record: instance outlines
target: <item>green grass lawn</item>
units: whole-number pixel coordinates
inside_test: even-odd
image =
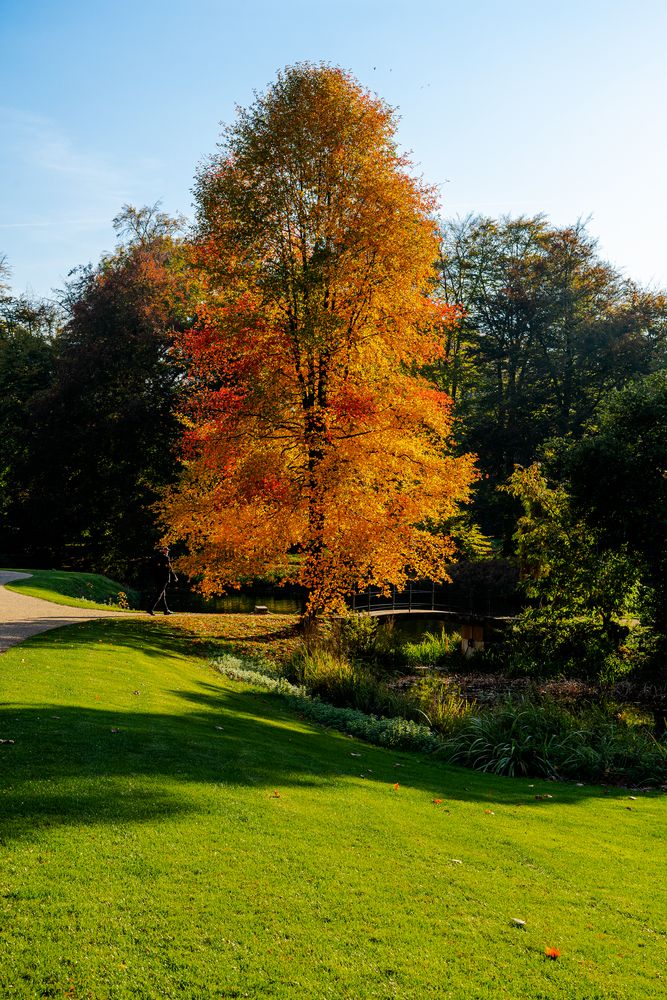
[[[658,997],[667,985],[663,841],[667,804],[663,796],[551,783],[495,778],[372,747],[301,722],[269,695],[229,682],[192,654],[191,639],[172,622],[115,619],[48,632],[0,656],[0,739],[15,741],[0,744],[0,997],[108,1000],[259,998],[379,1000],[383,998],[478,998],[598,1000]],[[558,961],[545,959],[545,946],[561,950]],[[526,920],[525,930],[511,926],[514,917]]]
[[[57,570],[17,569],[14,572],[24,572],[32,574],[30,578],[16,581],[5,585],[9,590],[62,605],[102,610],[127,610],[117,604],[122,593],[131,605],[138,606],[139,594],[125,585],[98,574]]]

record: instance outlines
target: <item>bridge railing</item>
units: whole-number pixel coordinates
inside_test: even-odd
[[[354,595],[350,599],[350,606],[353,611],[365,612],[392,612],[431,611],[441,613],[448,613],[469,617],[511,617],[517,613],[517,609],[513,602],[500,599],[495,595],[487,594],[471,594],[463,596],[456,600],[451,599],[446,589],[431,582],[414,581],[409,583],[404,590],[398,591],[395,587],[391,587],[389,593],[383,593],[380,588],[369,588],[365,591]]]

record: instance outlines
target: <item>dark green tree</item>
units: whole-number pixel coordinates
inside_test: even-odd
[[[444,363],[433,373],[438,381],[455,399],[462,448],[478,453],[484,477],[478,492],[478,509],[484,529],[496,534],[502,523],[502,503],[494,487],[507,479],[516,464],[530,465],[545,440],[554,437],[579,438],[596,407],[608,392],[666,363],[667,303],[665,296],[642,290],[600,259],[595,242],[583,224],[558,229],[539,216],[519,219],[470,217],[445,224],[442,233],[440,268],[441,294],[448,303],[459,303],[465,312],[459,328],[447,334]]]
[[[29,529],[31,484],[34,472],[33,461],[37,443],[46,430],[35,417],[39,400],[52,384],[54,369],[54,343],[59,321],[59,311],[52,303],[34,303],[24,298],[17,299],[5,293],[0,299],[0,550],[10,562],[14,556],[25,552],[26,533]]]
[[[185,246],[175,236],[179,224],[154,208],[138,210],[126,205],[114,222],[120,241],[116,252],[102,259],[98,267],[79,270],[66,288],[63,299],[66,322],[56,341],[54,383],[36,407],[36,421],[49,427],[36,448],[31,506],[35,546],[50,551],[66,564],[81,565],[124,578],[131,577],[137,558],[150,552],[159,535],[152,507],[165,484],[174,478],[180,428],[174,411],[181,373],[171,351],[171,331],[189,323],[189,273]]]
[[[550,483],[537,463],[525,469],[517,468],[504,489],[521,503],[522,511],[515,536],[522,588],[530,602],[513,624],[514,649],[526,659],[535,672],[567,672],[575,675],[592,674],[609,681],[619,673],[631,669],[633,661],[618,654],[621,646],[628,633],[628,616],[637,608],[638,568],[626,545],[606,546],[601,531],[595,529],[574,509],[568,492],[562,484]]]
[[[667,369],[637,380],[611,396],[602,406],[590,431],[571,451],[568,457],[568,470],[571,480],[574,499],[579,509],[603,536],[607,545],[618,548],[625,546],[635,553],[641,564],[643,578],[650,591],[653,623],[661,642],[652,666],[664,678],[664,665],[667,654]]]

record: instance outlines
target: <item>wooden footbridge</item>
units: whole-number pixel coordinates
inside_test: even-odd
[[[371,588],[350,598],[350,610],[376,617],[428,616],[440,619],[453,625],[462,635],[464,651],[482,649],[485,643],[497,636],[516,614],[517,608],[508,601],[501,601],[489,594],[457,594],[457,600],[452,600],[446,587],[438,586],[434,582],[408,582],[408,587],[400,591],[393,587],[387,593],[378,588]]]

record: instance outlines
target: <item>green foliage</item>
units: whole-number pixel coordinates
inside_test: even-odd
[[[569,613],[567,609],[539,608],[526,608],[513,622],[499,654],[502,667],[512,674],[525,674],[537,677],[564,676],[610,682],[632,669],[632,661],[623,657],[608,632],[601,624],[589,615]]]
[[[376,654],[379,629],[379,619],[367,614],[360,613],[350,615],[339,622],[339,632],[342,646],[351,656],[369,658]]]
[[[637,287],[600,258],[595,241],[582,223],[567,227],[554,227],[543,216],[495,219],[471,216],[443,224],[440,266],[440,289],[445,302],[462,305],[465,312],[459,327],[446,333],[444,343],[445,360],[433,373],[436,382],[454,397],[461,446],[478,454],[483,477],[478,485],[475,512],[488,532],[505,534],[514,512],[510,503],[494,487],[507,478],[516,463],[527,465],[536,459],[541,442],[559,435],[578,439],[601,398],[639,376],[666,365],[667,301],[664,296]]]
[[[624,549],[611,549],[603,545],[600,534],[573,513],[569,495],[561,485],[550,485],[537,464],[525,469],[516,469],[504,490],[521,502],[523,509],[515,534],[523,588],[535,605],[524,610],[514,622],[509,638],[509,656],[516,668],[543,674],[562,671],[578,676],[603,676],[610,679],[615,669],[624,670],[619,651],[628,631],[624,621],[636,608],[638,593],[638,572],[636,563]]]
[[[335,649],[338,655],[360,661],[368,669],[377,674],[393,672],[400,668],[432,667],[448,665],[452,670],[463,664],[460,649],[461,638],[458,633],[446,631],[444,627],[437,633],[427,632],[417,641],[406,639],[397,628],[394,618],[378,619],[364,613],[350,616],[335,624],[324,639],[322,628],[318,630],[318,643],[326,642],[327,648]]]
[[[393,717],[379,717],[356,708],[330,704],[315,695],[307,683],[297,686],[277,675],[270,665],[247,658],[225,655],[211,661],[216,670],[233,679],[256,686],[286,698],[290,706],[309,719],[378,745],[435,753],[445,761],[477,770],[512,777],[557,777],[594,782],[658,785],[667,781],[667,741],[655,739],[645,725],[625,722],[613,709],[590,708],[568,709],[549,698],[508,699],[493,709],[483,709],[463,698],[443,677],[428,675],[402,699],[388,706]],[[405,717],[418,710],[427,725]],[[337,698],[342,690],[330,683]],[[325,674],[341,669],[328,665]]]
[[[493,542],[472,519],[470,514],[456,516],[449,522],[448,530],[456,545],[460,558],[467,561],[488,560],[494,557],[496,547]]]
[[[277,677],[265,668],[258,669],[258,663],[230,657],[217,657],[212,662],[213,667],[226,676],[286,697],[290,706],[309,719],[330,728],[337,729],[376,745],[422,752],[433,752],[441,743],[429,727],[401,717],[386,718],[373,715],[355,708],[338,706],[321,701],[308,684],[300,685],[291,684],[285,677]],[[333,667],[330,663],[324,668],[325,672],[339,674],[340,664]],[[341,691],[334,685],[334,694],[338,695]],[[318,662],[327,662],[323,656]]]
[[[345,655],[324,647],[309,647],[302,645],[292,655],[284,667],[285,676],[302,686],[312,695],[337,706],[350,707],[366,712],[394,715],[405,714],[405,708],[399,696],[362,665],[350,661]]]
[[[648,590],[646,608],[662,641],[662,650],[653,665],[654,672],[663,673],[667,640],[667,458],[667,369],[638,380],[621,391],[611,395],[599,410],[589,435],[571,450],[567,458],[568,472],[571,478],[575,505],[608,545],[619,551],[627,550],[634,554],[640,564],[643,581]]]
[[[153,508],[162,488],[176,476],[175,444],[182,432],[175,412],[181,374],[171,349],[171,331],[188,322],[187,309],[190,279],[184,269],[184,250],[158,212],[153,230],[148,217],[153,210],[141,210],[134,216],[127,206],[120,224],[129,234],[129,242],[101,260],[98,266],[81,269],[69,281],[62,300],[63,324],[52,344],[52,371],[48,386],[30,402],[29,424],[35,428],[31,441],[24,500],[17,531],[22,552],[41,561],[95,569],[108,575],[138,578],[139,558],[150,556],[160,534]]]
[[[0,551],[8,554],[24,551],[23,531],[26,520],[26,508],[29,503],[35,441],[45,430],[44,424],[35,419],[34,408],[39,399],[52,383],[54,364],[54,338],[60,317],[53,305],[34,303],[22,298],[0,297]]]
[[[408,667],[428,666],[433,667],[448,664],[453,668],[461,664],[462,657],[460,651],[461,637],[458,633],[445,631],[444,626],[439,633],[426,632],[419,642],[406,642],[403,646],[401,652],[402,662]]]
[[[463,697],[457,689],[453,687],[448,677],[437,674],[425,674],[410,690],[408,699],[422,711],[432,728],[442,735],[450,735],[457,731],[461,726],[477,709],[476,705]]]
[[[510,701],[490,712],[470,717],[453,737],[446,741],[440,753],[446,761],[497,774],[512,776],[556,776],[587,781],[660,784],[667,779],[667,742],[657,740],[643,727],[626,725],[598,710],[576,715],[546,700],[535,703],[527,701]]]

